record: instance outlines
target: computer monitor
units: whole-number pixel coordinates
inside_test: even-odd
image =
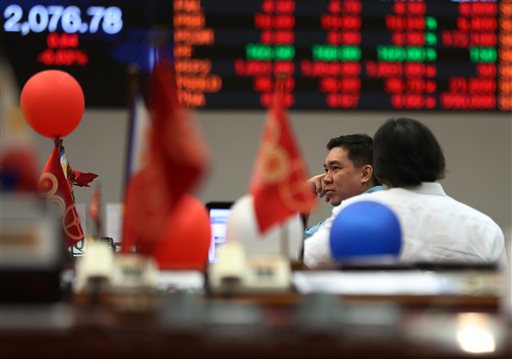
[[[218,248],[226,243],[226,234],[227,224],[229,217],[231,213],[231,208],[234,202],[228,201],[218,201],[216,202],[208,202],[206,205],[209,214],[211,226],[211,241],[209,251],[208,259],[209,263],[214,263],[216,258]]]

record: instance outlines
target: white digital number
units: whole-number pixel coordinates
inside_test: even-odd
[[[80,31],[82,23],[81,18],[81,13],[79,8],[75,6],[70,6],[65,8],[62,15],[62,19],[61,24],[64,32],[69,33],[75,33]]]
[[[4,31],[9,32],[20,32],[21,28],[20,21],[23,15],[23,11],[21,7],[15,4],[13,4],[6,7],[4,11],[3,15],[6,20],[4,24]]]
[[[108,34],[115,34],[122,30],[123,25],[122,16],[122,12],[120,8],[116,7],[107,7],[104,12],[102,27],[104,32]]]
[[[103,16],[104,11],[104,7],[92,6],[94,7],[89,7],[87,10],[87,14],[91,16],[92,16],[91,20],[89,24],[89,32],[91,33],[95,33],[98,31],[99,25]]]
[[[63,12],[63,7],[61,6],[49,6],[48,8],[48,12],[50,16],[50,19],[48,25],[48,31],[52,32],[56,31]]]
[[[66,33],[95,33],[102,31],[107,34],[112,35],[119,33],[123,28],[122,10],[118,7],[113,6],[109,7],[95,6],[88,7],[85,12],[89,17],[82,19],[81,9],[76,6],[67,6],[51,5],[47,6],[41,5],[34,5],[26,11],[26,20],[24,20],[24,10],[19,4],[10,4],[3,10],[3,17],[5,21],[3,26],[4,32],[18,32],[25,36],[31,32],[40,33],[45,31],[52,32],[61,30]]]
[[[47,28],[49,20],[48,12],[45,6],[40,5],[36,5],[30,9],[28,16],[28,22],[30,26],[30,30],[37,33],[45,31]]]

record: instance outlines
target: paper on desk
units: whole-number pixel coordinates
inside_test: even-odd
[[[407,294],[418,295],[430,295],[447,294],[451,291],[450,286],[446,279],[438,276],[431,272],[418,272],[402,271],[380,272],[352,272],[324,271],[312,272],[295,272],[293,276],[293,283],[298,292],[302,294],[316,293],[361,295],[403,295]]]

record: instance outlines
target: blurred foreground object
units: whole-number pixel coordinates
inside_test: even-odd
[[[286,291],[290,290],[291,263],[299,259],[303,233],[303,225],[298,214],[290,217],[282,223],[273,227],[262,234],[258,227],[252,195],[245,195],[234,204],[231,210],[231,214],[228,220],[226,234],[226,244],[218,249],[217,259],[209,268],[210,288],[215,291],[254,292],[265,292]]]
[[[37,160],[34,151],[30,148],[7,148],[1,149],[0,164],[0,191],[5,192],[34,192],[37,188],[37,179],[38,175],[37,164]]]
[[[153,256],[157,263],[160,269],[192,269],[203,270],[208,260],[208,254],[211,238],[211,228],[208,213],[204,204],[191,195],[185,194],[180,200],[176,208],[172,211],[162,240],[157,243]]]
[[[497,305],[496,299],[502,296],[505,279],[505,275],[495,267],[487,266],[438,266],[429,264],[412,266],[383,264],[379,266],[373,265],[367,265],[344,267],[340,270],[306,271],[296,271],[293,276],[294,285],[297,291],[302,294],[321,293],[341,295],[365,295],[381,297],[386,296],[407,296],[454,297],[476,299],[476,298],[489,299]]]
[[[25,120],[19,107],[19,91],[14,76],[8,63],[0,59],[0,169],[0,191],[31,192],[36,191],[38,174],[37,159],[33,136],[29,127]]]
[[[219,248],[216,262],[209,266],[208,277],[208,284],[211,291],[215,293],[233,294],[234,293],[272,293],[287,292],[291,290],[291,268],[289,260],[282,256],[259,256],[248,258],[243,246],[238,241],[228,241],[225,245]]]
[[[0,277],[3,288],[0,292],[0,303],[53,303],[61,300],[60,278],[64,257],[64,248],[56,215],[46,208],[40,198],[35,195],[8,193],[1,192],[0,197]]]
[[[111,305],[114,310],[121,312],[144,312],[153,308],[157,297],[158,268],[156,264],[151,258],[142,256],[137,254],[115,253],[107,241],[89,239],[87,244],[88,252],[77,261],[76,276],[74,289],[78,303],[94,305],[104,304]]]
[[[384,205],[376,202],[368,201],[361,201],[348,206],[341,211],[336,217],[331,228],[330,235],[330,247],[333,259],[338,263],[348,262],[381,263],[390,262],[392,263],[397,261],[399,257],[402,244],[402,237],[400,225],[397,217],[393,211]]]
[[[154,255],[163,241],[173,240],[177,237],[169,237],[166,229],[172,219],[172,213],[179,205],[181,199],[194,188],[207,169],[207,151],[194,118],[179,103],[173,64],[159,58],[153,73],[150,107],[151,117],[151,128],[148,135],[149,139],[146,162],[130,177],[125,200],[125,215],[123,227],[123,252],[135,246],[140,254]]]
[[[23,88],[20,99],[20,103],[22,111],[27,121],[34,130],[43,136],[51,138],[62,138],[73,132],[80,122],[85,108],[85,101],[83,92],[79,83],[69,74],[63,71],[57,70],[46,70],[37,73],[27,80]]]
[[[298,214],[290,216],[280,224],[275,226],[263,233],[259,230],[254,205],[254,198],[250,195],[245,195],[236,201],[231,210],[231,214],[227,222],[226,237],[227,242],[238,241],[244,249],[248,257],[269,257],[281,256],[291,261],[296,261],[299,259],[303,233],[303,225]]]

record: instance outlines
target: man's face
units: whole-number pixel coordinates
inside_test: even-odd
[[[339,205],[344,200],[359,194],[365,191],[365,187],[363,181],[363,176],[361,168],[354,167],[353,163],[349,158],[347,149],[338,147],[335,147],[329,151],[324,162],[325,176],[323,180],[324,182],[326,191],[325,196],[326,200],[333,206]]]

